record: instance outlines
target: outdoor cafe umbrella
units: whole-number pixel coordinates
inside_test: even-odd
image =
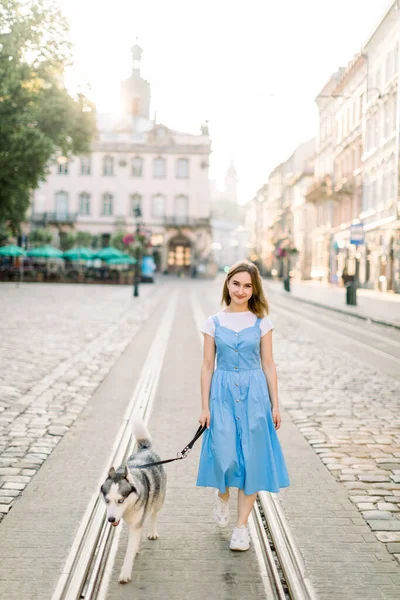
[[[54,247],[50,245],[46,245],[44,246],[38,247],[28,251],[27,254],[29,257],[44,258],[50,259],[51,258],[63,258],[63,252]]]
[[[87,260],[92,258],[94,253],[90,248],[82,247],[74,247],[63,253],[63,258],[73,261],[83,260]]]
[[[26,256],[25,252],[22,248],[17,246],[13,244],[1,247],[0,248],[0,256],[13,257],[22,256]]]
[[[128,255],[123,255],[123,256],[116,258],[109,259],[107,262],[108,265],[119,265],[132,264],[130,265],[136,264],[136,259]]]
[[[119,258],[124,255],[121,251],[116,248],[110,246],[110,247],[103,248],[103,249],[95,253],[92,257],[94,259],[100,259],[106,261],[107,261],[114,258]]]

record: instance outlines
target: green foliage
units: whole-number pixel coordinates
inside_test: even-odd
[[[65,252],[76,245],[76,234],[73,232],[60,232],[60,249]]]
[[[85,232],[78,231],[77,233],[76,231],[76,240],[75,242],[77,246],[82,247],[89,247],[89,249],[92,245],[93,239],[96,236],[92,236],[92,234]]]
[[[30,233],[29,238],[30,243],[31,247],[38,247],[44,245],[51,244],[53,239],[53,235],[50,229],[44,228],[37,228]]]
[[[117,232],[111,236],[110,245],[116,248],[121,251],[126,252],[127,248],[123,242],[124,237],[127,234],[121,231]]]
[[[12,237],[12,233],[10,229],[4,223],[0,223],[0,246],[6,245],[8,244],[11,237]]]
[[[0,223],[7,223],[14,232],[18,231],[30,202],[32,192],[48,174],[48,167],[58,153],[69,156],[88,152],[91,139],[95,131],[95,119],[94,108],[82,93],[75,99],[69,96],[62,83],[63,69],[70,61],[70,44],[66,41],[67,25],[53,0],[2,0],[0,8]]]

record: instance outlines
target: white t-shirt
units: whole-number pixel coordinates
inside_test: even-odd
[[[257,318],[255,314],[250,311],[242,312],[227,312],[221,309],[221,311],[212,316],[208,317],[200,331],[209,335],[215,338],[215,324],[213,320],[213,316],[217,316],[221,326],[231,329],[238,332],[244,329],[255,325]],[[261,331],[261,338],[263,336],[273,329],[273,325],[269,317],[263,317],[259,324]]]

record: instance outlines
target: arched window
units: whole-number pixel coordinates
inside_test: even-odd
[[[154,159],[153,168],[154,168],[153,173],[154,178],[165,178],[166,174],[166,163],[165,159],[159,157]]]
[[[188,218],[189,214],[189,198],[185,195],[178,195],[175,199],[175,216],[179,219],[184,219]]]
[[[89,215],[90,213],[90,195],[86,192],[82,192],[79,196],[79,214],[82,215]]]
[[[113,196],[109,193],[104,193],[102,199],[103,199],[102,206],[102,214],[105,215],[112,215],[113,213]]]
[[[152,217],[156,218],[160,218],[164,216],[165,212],[165,198],[162,194],[158,194],[153,196],[152,201]]]
[[[103,159],[103,175],[110,176],[110,175],[114,175],[114,158],[111,156],[105,156]]]
[[[134,211],[137,206],[139,206],[142,212],[142,197],[140,194],[136,193],[130,196],[130,208],[129,215],[131,216],[135,214]]]
[[[176,177],[179,178],[188,178],[189,176],[189,160],[184,158],[179,158],[178,160],[177,158],[176,173]]]
[[[68,192],[64,191],[59,191],[55,193],[55,211],[58,218],[64,218],[68,215],[69,196]]]
[[[131,175],[134,177],[142,177],[143,175],[143,159],[140,157],[133,157],[131,163]]]
[[[90,175],[91,173],[91,157],[89,156],[82,156],[80,160],[80,171],[81,175]]]

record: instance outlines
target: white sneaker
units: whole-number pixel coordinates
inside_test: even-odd
[[[229,500],[225,501],[221,499],[217,490],[216,497],[214,507],[214,519],[217,525],[222,528],[226,527],[228,525],[230,508],[229,505]]]
[[[230,549],[234,551],[247,551],[250,546],[250,536],[246,526],[244,525],[239,527],[235,527],[233,531],[231,540],[230,545]]]

